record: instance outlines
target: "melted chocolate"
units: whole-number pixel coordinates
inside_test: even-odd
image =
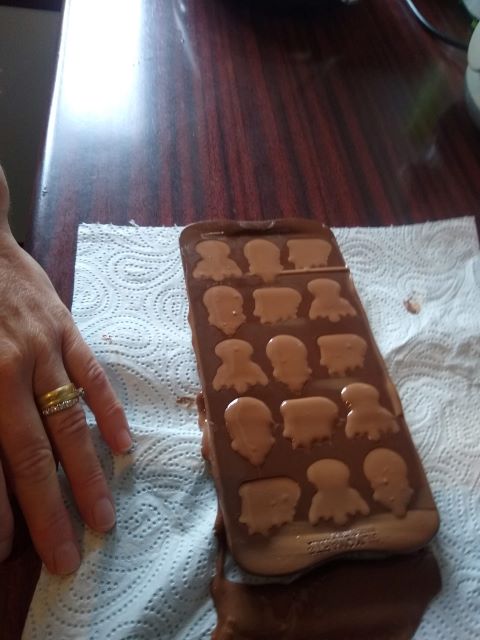
[[[211,222],[193,224],[182,232],[180,242],[190,306],[190,321],[204,399],[202,413],[203,449],[209,460],[224,518],[229,547],[237,563],[249,572],[264,575],[280,575],[308,569],[331,558],[355,552],[404,552],[418,549],[429,541],[438,528],[438,516],[425,474],[409,434],[398,396],[376,345],[364,310],[331,230],[313,221],[289,219],[259,223]],[[244,404],[249,413],[248,421],[239,409]],[[240,316],[241,322],[230,323],[231,315]]]
[[[212,583],[211,590],[218,617],[217,624],[212,636],[214,640],[408,640],[412,638],[429,603],[441,589],[441,577],[435,557],[428,549],[410,555],[368,560],[349,559],[331,562],[287,584],[250,585],[233,582],[225,578],[223,568],[226,544],[220,524],[218,534],[220,547],[217,559],[217,571]]]

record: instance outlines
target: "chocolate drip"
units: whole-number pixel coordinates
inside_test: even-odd
[[[412,638],[430,602],[441,589],[441,576],[435,556],[427,549],[410,555],[368,560],[348,559],[331,562],[287,584],[248,585],[230,581],[224,575],[226,541],[221,518],[217,520],[218,551],[215,575],[211,585],[211,591],[217,614],[217,624],[212,636],[214,640],[408,640]]]

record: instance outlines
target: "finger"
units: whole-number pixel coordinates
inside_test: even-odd
[[[78,329],[73,325],[64,335],[63,350],[64,366],[70,378],[76,385],[85,388],[85,400],[93,412],[102,435],[112,450],[119,453],[126,453],[132,446],[132,441],[125,413],[103,369],[96,359],[92,351],[84,341]]]
[[[115,511],[112,497],[94,447],[81,405],[78,403],[74,406],[43,418],[45,427],[68,479],[79,511],[84,521],[93,529],[102,532],[110,530],[115,525]],[[34,387],[38,396],[69,383],[67,373],[59,360],[52,356],[35,370]]]
[[[80,563],[80,557],[71,523],[62,498],[51,447],[32,396],[31,387],[27,384],[28,376],[11,366],[9,370],[9,376],[2,379],[0,402],[2,408],[0,436],[4,468],[9,477],[28,526],[35,548],[50,572],[58,574],[68,574],[76,570]],[[19,397],[18,403],[11,400]]]
[[[0,563],[10,555],[13,539],[14,526],[13,517],[7,492],[1,461],[0,462]]]

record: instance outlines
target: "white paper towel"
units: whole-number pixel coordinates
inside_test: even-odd
[[[61,579],[42,571],[23,634],[24,640],[67,639],[203,640],[209,638],[216,616],[209,595],[209,584],[214,568],[215,546],[212,531],[216,510],[215,493],[200,455],[200,439],[195,408],[186,399],[195,397],[198,387],[178,245],[179,228],[116,227],[108,225],[80,225],[78,237],[73,312],[82,333],[104,365],[125,407],[138,446],[130,456],[112,457],[92,425],[94,438],[117,504],[117,528],[104,537],[84,528],[73,507],[67,484],[62,480],[85,558],[76,575]],[[443,588],[425,614],[415,638],[443,640],[480,638],[480,336],[480,259],[474,218],[461,219],[393,228],[355,228],[334,230],[351,270],[379,346],[400,393],[409,427],[422,458],[441,516],[441,528],[433,546],[442,574]],[[409,313],[405,303],[408,299],[418,313]]]

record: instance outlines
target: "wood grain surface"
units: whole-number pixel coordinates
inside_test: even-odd
[[[147,0],[125,3],[70,0],[66,5],[58,74],[28,248],[48,271],[65,302],[70,302],[77,226],[81,221],[126,224],[133,219],[140,225],[185,224],[199,219],[228,217],[251,219],[299,215],[317,218],[333,225],[372,225],[391,224],[477,213],[480,206],[480,132],[470,120],[462,98],[466,55],[430,37],[412,16],[402,0],[362,0],[348,6],[337,1],[295,2],[228,0]],[[466,39],[469,21],[455,0],[419,1],[418,5],[437,26]]]
[[[47,271],[65,303],[71,302],[77,228],[80,222],[152,225],[184,224],[206,218],[262,219],[298,215],[321,220],[332,225],[389,225],[480,213],[480,133],[470,119],[462,99],[466,54],[430,37],[416,22],[402,0],[362,0],[350,6],[333,0],[276,2],[236,0],[140,0],[122,3],[115,0],[66,0],[57,76],[27,248]],[[0,638],[18,638],[37,575],[38,565],[27,539],[21,550],[0,569]],[[468,18],[456,0],[418,0],[417,4],[432,22],[455,36],[467,40],[470,31]]]

